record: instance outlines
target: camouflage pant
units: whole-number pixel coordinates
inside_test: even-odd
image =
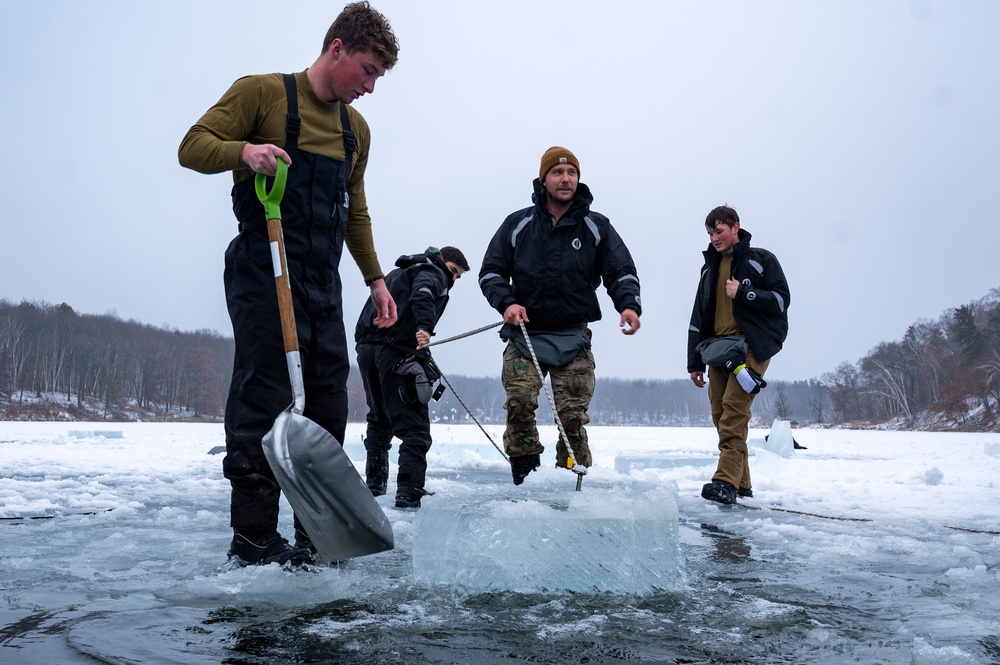
[[[543,453],[544,449],[540,442],[535,417],[542,381],[531,359],[524,357],[513,344],[508,342],[503,358],[502,380],[507,395],[504,407],[507,412],[506,430],[503,437],[506,451],[509,457]],[[588,410],[594,391],[595,382],[593,353],[586,349],[569,363],[560,367],[542,367],[543,373],[551,376],[552,390],[559,417],[576,457],[576,463],[588,467],[593,465],[585,426],[589,421]],[[560,436],[556,452],[556,465],[566,467],[568,452]]]

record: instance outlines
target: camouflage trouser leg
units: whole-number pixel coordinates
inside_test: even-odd
[[[551,382],[553,387],[553,395],[562,425],[575,456],[575,463],[587,467],[592,466],[592,456],[589,448],[587,432],[584,426],[589,422],[588,408],[594,394],[595,382],[595,364],[592,352],[586,349],[565,366],[550,369]],[[567,465],[568,450],[561,437],[557,446],[557,466],[563,467]]]
[[[544,449],[540,443],[535,420],[535,412],[538,406],[538,395],[542,385],[542,381],[531,359],[523,356],[512,343],[508,342],[503,358],[502,381],[507,395],[504,407],[507,412],[506,427],[503,437],[506,453],[511,457],[542,453]]]

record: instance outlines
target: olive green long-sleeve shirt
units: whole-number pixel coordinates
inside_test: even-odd
[[[272,144],[284,148],[286,133],[287,100],[282,74],[276,73],[239,78],[215,105],[211,107],[187,133],[181,143],[178,154],[181,165],[201,173],[211,174],[232,170],[235,184],[255,175],[242,160],[241,154],[244,144]],[[364,178],[371,138],[367,123],[358,111],[348,105],[347,111],[357,142],[348,184],[349,206],[345,243],[366,280],[383,274],[375,250],[364,188]],[[319,99],[311,87],[305,72],[295,73],[301,131],[298,141],[298,149],[340,160],[344,160],[343,130],[338,102],[328,103]]]

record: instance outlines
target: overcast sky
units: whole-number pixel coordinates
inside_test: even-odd
[[[593,326],[599,376],[686,378],[686,331],[707,236],[702,223],[709,209],[726,202],[737,210],[755,245],[774,251],[786,272],[791,292],[789,341],[768,370],[769,380],[814,379],[844,361],[855,362],[879,342],[900,339],[908,324],[982,297],[1000,284],[995,266],[1000,147],[999,2],[986,1],[864,0],[729,2],[505,0],[501,2],[378,0],[373,5],[389,17],[401,44],[400,61],[357,106],[372,128],[373,140],[366,184],[377,249],[387,271],[398,255],[450,243],[466,252],[474,272],[460,281],[438,329],[439,339],[499,321],[474,282],[486,245],[505,215],[528,204],[543,150],[561,144],[576,153],[596,210],[608,216],[631,248],[642,284],[644,312],[638,335],[623,337],[610,300],[600,291],[605,318]],[[104,314],[182,330],[211,329],[231,335],[222,284],[223,254],[236,229],[229,202],[230,174],[204,176],[179,167],[176,150],[187,129],[243,74],[305,70],[317,57],[324,34],[343,3],[175,0],[153,3],[66,0],[10,4],[5,10],[6,38],[1,42],[0,133],[9,153],[3,176],[3,299],[68,303],[81,313]],[[435,348],[447,374],[498,375],[502,345],[493,331]],[[359,273],[345,253],[345,303],[350,331],[367,294]]]

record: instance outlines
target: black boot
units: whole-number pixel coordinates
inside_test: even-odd
[[[318,551],[311,539],[296,515],[294,519],[295,548],[308,551],[314,558],[318,553]]]
[[[403,485],[398,485],[395,497],[395,508],[421,508],[421,497],[428,496],[434,494],[422,488]]]
[[[263,565],[274,563],[281,565],[288,563],[294,566],[298,566],[312,562],[313,558],[309,550],[291,546],[277,531],[261,537],[250,538],[237,532],[235,534],[228,554],[231,560],[235,560],[240,566]]]
[[[378,451],[374,452],[368,451],[366,465],[366,484],[374,496],[381,496],[386,493],[389,470],[389,455],[388,451]]]
[[[737,504],[738,491],[736,487],[724,481],[714,480],[704,485],[701,494],[703,498],[720,503],[728,505]]]
[[[515,485],[521,485],[528,474],[540,466],[540,454],[534,454],[509,458],[512,471],[513,481]]]

